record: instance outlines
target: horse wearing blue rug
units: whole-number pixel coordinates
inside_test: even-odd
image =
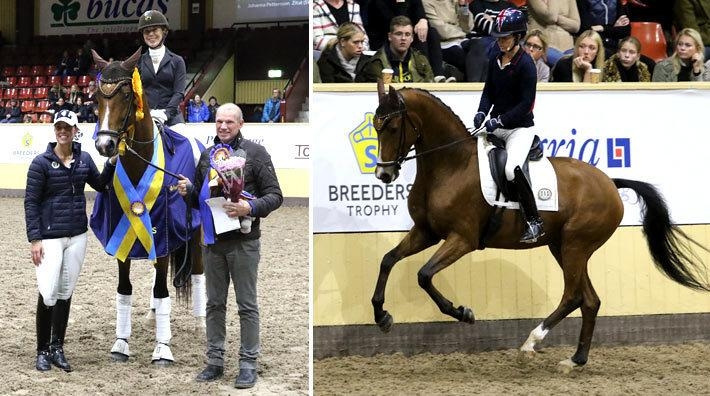
[[[112,185],[97,196],[90,223],[92,229],[108,254],[117,258],[119,270],[119,279],[116,298],[116,340],[111,350],[113,360],[125,362],[130,355],[128,344],[131,332],[132,286],[130,280],[130,264],[132,259],[146,259],[155,261],[155,278],[153,293],[156,333],[156,345],[152,355],[153,364],[170,365],[174,360],[170,347],[171,334],[170,323],[171,302],[167,285],[167,278],[171,253],[187,244],[189,255],[192,260],[193,287],[204,287],[204,277],[197,286],[195,274],[203,274],[198,239],[192,237],[200,224],[198,212],[192,209],[175,190],[179,174],[191,177],[196,173],[192,145],[189,139],[167,128],[160,128],[149,118],[150,110],[135,66],[141,54],[139,50],[125,61],[107,62],[92,50],[97,68],[101,70],[97,94],[99,117],[95,146],[102,156],[120,155]],[[186,258],[177,272],[184,280],[190,273]],[[204,305],[204,301],[195,301],[193,292],[193,303]]]

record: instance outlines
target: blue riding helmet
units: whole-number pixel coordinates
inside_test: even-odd
[[[524,34],[527,30],[527,18],[523,12],[514,8],[507,8],[502,10],[501,10],[496,18],[495,23],[490,35],[494,37],[505,37],[517,33]]]

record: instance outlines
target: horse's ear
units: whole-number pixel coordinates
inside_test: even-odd
[[[141,56],[141,50],[139,47],[138,50],[132,55],[127,59],[121,62],[121,67],[127,70],[133,70]]]
[[[395,88],[391,85],[389,87],[388,100],[390,105],[394,108],[399,108],[400,100],[400,98]]]
[[[108,65],[108,62],[101,57],[94,49],[91,49],[91,53],[95,64],[97,69],[101,70],[106,66]]]
[[[386,94],[384,88],[384,83],[382,79],[378,77],[377,82],[377,88],[378,94],[379,104],[383,104],[384,99],[386,98]]]

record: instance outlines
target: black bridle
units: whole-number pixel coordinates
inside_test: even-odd
[[[472,131],[465,137],[421,152],[413,155],[407,156],[414,148],[406,147],[406,139],[405,124],[409,122],[417,135],[415,144],[421,141],[421,133],[408,114],[406,106],[400,94],[398,93],[400,108],[384,115],[375,115],[373,122],[373,126],[378,133],[390,122],[392,118],[401,115],[403,118],[400,128],[399,145],[397,149],[397,157],[391,161],[378,161],[375,165],[383,167],[395,167],[400,170],[402,163],[423,156],[427,154],[453,146],[469,139],[477,137],[484,127],[482,126]]]

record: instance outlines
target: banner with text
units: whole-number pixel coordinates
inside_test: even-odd
[[[658,187],[669,205],[672,219],[679,224],[710,224],[710,211],[704,203],[710,195],[710,186],[696,176],[710,167],[710,156],[705,152],[710,145],[710,124],[702,116],[710,100],[710,91],[538,91],[535,105],[535,131],[541,137],[545,156],[568,156],[590,163],[612,177],[645,181]],[[344,232],[407,231],[412,224],[407,207],[407,198],[416,170],[415,161],[408,161],[403,165],[399,178],[390,184],[381,183],[374,175],[377,158],[377,135],[372,123],[373,114],[378,105],[377,92],[314,92],[312,100],[313,133],[313,231],[317,233]],[[470,127],[480,99],[480,92],[434,92],[445,103]],[[624,225],[640,225],[640,210],[636,194],[622,189],[620,193],[625,205]]]

